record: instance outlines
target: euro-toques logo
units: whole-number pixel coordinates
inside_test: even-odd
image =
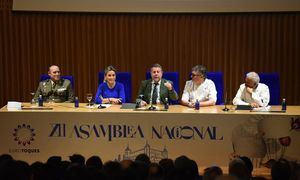
[[[15,128],[13,133],[14,139],[18,144],[19,145],[24,145],[22,146],[30,145],[34,139],[34,138],[36,135],[33,128],[29,125],[23,124],[22,125],[18,125],[17,128]]]

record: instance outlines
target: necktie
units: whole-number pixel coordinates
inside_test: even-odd
[[[53,95],[57,92],[55,90],[56,84],[55,82],[52,84],[51,95]]]
[[[55,89],[56,83],[53,83],[52,85],[52,89]]]
[[[54,95],[55,91],[56,83],[53,83],[52,85],[52,89],[51,90]]]
[[[154,87],[152,95],[152,104],[156,104],[156,101],[158,96],[157,89],[158,83],[154,83]]]

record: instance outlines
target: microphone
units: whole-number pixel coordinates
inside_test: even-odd
[[[141,93],[138,97],[138,98],[136,102],[136,108],[139,108],[141,104],[142,103],[140,102],[144,100],[144,95],[142,94]]]
[[[138,99],[144,100],[144,95],[142,94],[141,93],[138,97]]]
[[[224,103],[225,107],[221,110],[228,112],[226,111],[229,111],[229,108],[227,108],[227,92],[225,94]]]

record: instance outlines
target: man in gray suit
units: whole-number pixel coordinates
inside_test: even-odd
[[[41,94],[43,99],[46,102],[54,102],[58,103],[65,102],[73,102],[74,100],[73,91],[71,83],[69,80],[61,78],[60,74],[60,70],[58,66],[54,65],[50,66],[49,69],[48,74],[51,78],[40,82],[37,90],[34,97],[34,98],[36,102]]]
[[[154,64],[151,68],[150,72],[151,74],[151,79],[145,80],[141,83],[138,93],[137,103],[141,106],[145,106],[148,104],[162,104],[166,103],[166,100],[171,100],[175,101],[178,100],[178,95],[174,89],[171,81],[164,79],[162,79],[163,71],[161,65],[157,64]]]

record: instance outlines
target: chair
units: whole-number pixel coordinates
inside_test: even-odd
[[[163,74],[162,78],[169,80],[173,82],[173,86],[174,90],[178,93],[180,93],[179,80],[179,73],[177,72],[163,72]],[[151,76],[150,72],[147,72],[146,75],[146,79],[150,79],[151,77]],[[178,101],[170,101],[171,104],[178,104]]]
[[[70,80],[73,90],[74,88],[74,80],[73,76],[69,75],[65,76],[61,76],[62,79],[66,79]],[[44,81],[45,80],[50,79],[50,76],[46,74],[44,74],[40,76],[40,81]]]
[[[131,77],[131,73],[129,72],[117,72],[116,75],[116,81],[122,83],[124,85],[125,97],[126,95],[125,100],[124,104],[125,103],[131,102],[132,83]],[[102,71],[98,73],[98,84],[101,84],[104,80],[104,72]]]
[[[220,105],[224,104],[224,95],[223,97],[224,91],[224,86],[223,73],[221,72],[208,72],[207,74],[207,78],[213,81],[216,87],[217,95],[217,100],[216,105]],[[191,77],[191,73],[190,75],[189,77]],[[192,78],[188,78],[190,79]]]
[[[216,87],[217,93],[217,100],[216,105],[220,105],[224,104],[224,95],[223,97],[224,91],[224,86],[223,73],[221,72],[208,72],[207,74],[207,78],[212,80],[214,83]]]
[[[280,98],[280,83],[279,74],[277,73],[259,73],[260,81],[260,82],[265,84],[269,87],[270,95],[270,100],[269,105],[279,105],[281,103]]]

